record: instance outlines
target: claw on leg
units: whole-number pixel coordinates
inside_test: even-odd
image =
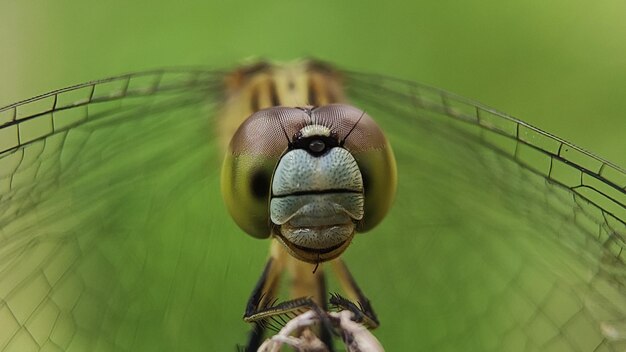
[[[340,259],[337,259],[332,262],[333,268],[343,289],[352,301],[349,300],[337,294],[331,295],[330,303],[342,309],[345,309],[353,312],[357,321],[362,323],[371,329],[377,328],[380,325],[378,319],[371,305],[369,300],[360,289],[344,262]]]

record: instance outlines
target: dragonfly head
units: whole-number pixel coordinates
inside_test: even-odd
[[[276,107],[259,111],[248,118],[234,135],[225,159],[222,174],[222,192],[229,211],[239,226],[250,235],[260,238],[275,237],[284,245],[292,256],[307,262],[318,263],[338,257],[349,246],[355,233],[367,231],[379,223],[387,212],[395,193],[396,183],[395,159],[386,138],[375,122],[362,111],[350,106],[337,104],[314,108],[294,108]]]

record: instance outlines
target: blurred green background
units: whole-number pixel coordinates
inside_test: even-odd
[[[0,7],[0,106],[60,87],[116,74],[164,66],[187,65],[230,66],[245,58],[256,56],[285,60],[307,55],[319,57],[349,68],[403,77],[440,87],[474,99],[513,115],[575,143],[621,165],[626,165],[626,122],[623,115],[626,110],[626,30],[626,3],[618,0],[606,0],[595,2],[556,0],[459,2],[455,1],[275,1],[271,2],[243,1],[132,2],[116,0],[102,2],[62,0],[56,1],[5,2]]]
[[[612,1],[590,3],[559,0],[548,3],[536,1],[427,2],[339,2],[333,1],[219,2],[153,3],[57,1],[0,4],[0,105],[73,84],[118,74],[165,66],[194,65],[224,68],[252,56],[284,60],[313,55],[344,67],[406,78],[437,86],[484,103],[526,121],[622,165],[626,165],[625,141],[626,73],[626,2]],[[478,350],[505,334],[499,328],[514,332],[500,346],[523,348],[516,333],[544,343],[553,333],[577,344],[579,337],[597,347],[598,326],[566,326],[565,319],[548,330],[540,313],[527,330],[504,324],[539,311],[542,297],[551,297],[559,311],[546,313],[551,318],[586,311],[580,302],[563,299],[584,296],[571,290],[591,269],[568,250],[570,245],[598,261],[603,253],[599,242],[588,245],[570,213],[574,204],[564,189],[549,189],[542,178],[532,178],[466,140],[450,143],[444,133],[431,135],[428,130],[406,129],[401,119],[395,120],[380,111],[378,115],[395,138],[402,183],[396,209],[376,232],[390,236],[365,236],[348,255],[352,270],[376,303],[385,325],[376,333],[390,349],[414,339],[416,345],[427,346],[457,336],[448,350]],[[208,173],[209,185],[202,182],[145,200],[152,190],[169,190],[187,176],[182,170],[204,177],[203,163],[192,163],[155,177],[140,188],[131,182],[117,185],[122,191],[101,204],[97,191],[106,178],[88,178],[59,191],[48,203],[53,217],[33,220],[28,212],[8,235],[49,235],[92,242],[97,250],[87,255],[63,241],[69,256],[53,248],[48,250],[69,262],[79,257],[81,266],[65,271],[95,282],[98,297],[82,296],[78,309],[67,303],[69,327],[75,320],[96,332],[123,331],[115,342],[142,341],[146,350],[168,349],[156,337],[177,342],[179,346],[201,346],[206,335],[230,332],[219,345],[230,347],[242,337],[246,328],[239,315],[266,254],[266,246],[239,234],[219,203],[217,169]],[[113,160],[111,167],[120,176],[132,175],[136,166],[129,162],[152,153],[158,161],[160,148],[192,141],[183,154],[199,144],[192,115],[192,126],[180,126],[176,116],[163,116],[168,128],[146,135],[141,120],[127,129],[131,142],[145,135],[145,145],[155,145],[154,151],[125,149],[129,143],[112,146],[105,158],[124,153],[124,160]],[[78,163],[102,159],[100,148],[111,136],[102,128]],[[110,306],[128,315],[105,320],[111,325],[100,325],[98,309]],[[555,194],[566,215],[551,211],[542,200]],[[550,242],[549,235],[582,235],[580,242]],[[144,329],[137,334],[117,322],[139,320]],[[74,214],[85,202],[95,214]],[[108,297],[112,287],[123,288],[121,296]],[[582,320],[566,316],[576,323],[598,322],[600,318]],[[71,295],[56,287],[50,297]],[[68,209],[59,208],[57,200],[70,201]],[[518,286],[530,292],[511,296]],[[612,306],[612,318],[624,312]],[[496,168],[477,168],[479,161]],[[105,162],[100,177],[110,171]],[[171,324],[164,330],[160,319]],[[19,278],[30,285],[36,280]],[[73,339],[55,336],[54,341]],[[614,297],[625,298],[620,290]]]

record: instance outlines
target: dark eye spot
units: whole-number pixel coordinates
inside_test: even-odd
[[[309,150],[314,153],[320,153],[324,151],[326,147],[325,143],[322,141],[317,139],[312,141],[309,144]]]
[[[268,174],[262,170],[257,170],[253,172],[250,185],[252,194],[256,199],[266,199],[269,194],[270,184],[270,178]]]

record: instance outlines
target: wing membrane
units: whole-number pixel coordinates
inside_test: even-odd
[[[371,256],[357,254],[355,248],[348,254],[361,270],[360,276],[394,293],[392,297],[381,288],[375,302],[386,330],[379,335],[386,348],[391,350],[410,346],[424,350],[529,351],[619,351],[625,347],[623,324],[626,320],[625,211],[625,171],[573,145],[513,118],[447,92],[408,82],[373,75],[347,73],[348,89],[354,103],[379,121],[389,136],[398,158],[399,188],[395,209],[381,229],[363,239],[362,250],[377,248],[373,265]]]
[[[254,281],[255,269],[249,269],[250,280],[242,284],[238,280],[224,281],[227,271],[246,274],[246,261],[233,265],[229,252],[245,236],[230,236],[235,231],[222,208],[219,192],[219,156],[211,127],[220,97],[221,72],[182,71],[139,74],[90,83],[51,93],[4,109],[6,119],[1,129],[14,137],[0,156],[0,327],[0,351],[74,350],[79,351],[195,350],[209,346],[231,348],[242,338],[246,327],[241,321],[240,303],[245,301],[246,290],[237,286]]]
[[[54,180],[58,174],[68,171],[72,166],[72,160],[91,131],[105,124],[120,125],[120,119],[128,118],[141,109],[147,109],[147,104],[160,100],[157,104],[170,108],[192,104],[202,98],[202,91],[207,95],[203,98],[208,100],[211,92],[215,93],[217,88],[219,73],[215,72],[183,70],[173,70],[136,73],[87,83],[55,91],[14,104],[0,109],[0,130],[2,134],[0,174],[0,189],[7,190],[0,195],[0,200],[5,205],[10,197],[12,207],[20,202],[14,198],[14,193],[25,193],[29,187],[46,187],[42,182]],[[83,140],[79,135],[77,126],[82,126]],[[74,139],[84,141],[75,143]]]
[[[243,340],[247,326],[241,322],[242,307],[264,261],[266,245],[242,235],[225,213],[219,193],[220,152],[213,140],[215,116],[220,100],[221,71],[175,70],[135,74],[84,84],[38,97],[0,109],[0,351],[74,350],[79,351],[119,351],[224,350]],[[370,234],[358,235],[346,258],[360,285],[372,300],[382,324],[377,333],[387,350],[486,351],[619,351],[625,349],[626,303],[624,170],[562,140],[488,108],[445,92],[413,83],[378,76],[347,72],[348,91],[353,103],[377,119],[387,133],[398,159],[399,194],[388,219]]]

